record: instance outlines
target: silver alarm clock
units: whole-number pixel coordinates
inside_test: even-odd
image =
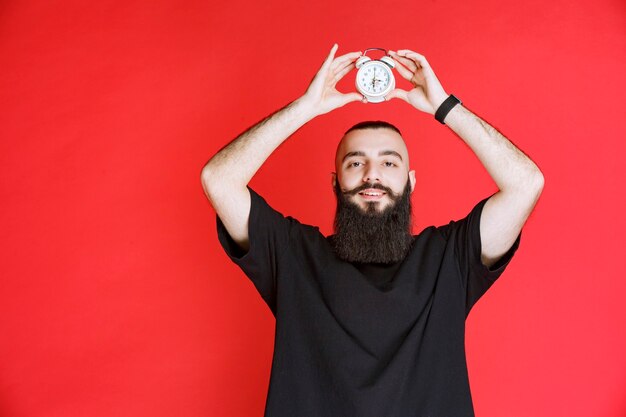
[[[380,48],[369,48],[364,51],[363,56],[357,59],[355,65],[358,70],[355,82],[357,90],[371,103],[379,103],[385,101],[385,96],[395,88],[395,79],[392,70],[395,66],[393,59],[387,54],[387,50]],[[366,56],[367,52],[374,50],[383,51],[385,55],[379,59],[372,59]]]

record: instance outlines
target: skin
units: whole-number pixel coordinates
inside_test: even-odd
[[[389,188],[397,195],[403,192],[407,179],[409,179],[412,193],[415,183],[415,172],[409,169],[409,155],[404,141],[400,135],[392,129],[384,128],[362,129],[352,131],[343,137],[338,146],[335,161],[336,172],[332,177],[332,187],[338,180],[341,191],[353,190],[364,184],[379,184]],[[386,192],[380,189],[367,189],[355,195],[348,197],[364,211],[366,211],[366,202],[378,202],[376,209],[380,211],[384,210],[392,201]]]
[[[336,89],[337,83],[355,67],[355,62],[362,54],[358,51],[335,57],[338,48],[335,44],[303,95],[237,137],[215,155],[202,169],[201,178],[204,191],[233,240],[244,250],[249,249],[248,224],[251,198],[247,186],[252,177],[275,149],[303,125],[316,117],[353,102],[368,102],[358,92],[342,93]],[[498,131],[463,105],[458,103],[446,116],[445,125],[461,138],[476,155],[500,190],[485,203],[480,220],[481,260],[485,266],[491,266],[510,249],[538,200],[544,185],[544,177],[534,162]],[[416,109],[432,116],[448,96],[425,56],[410,50],[389,51],[395,62],[397,72],[413,86],[410,90],[394,89],[384,99],[402,99]],[[365,144],[354,139],[368,156],[369,175],[396,186],[396,178],[387,174],[374,160],[379,149],[364,148]],[[350,173],[348,167],[339,167],[335,178],[343,188],[356,184],[359,175]],[[388,204],[386,197],[381,197],[381,206]],[[403,175],[411,175],[406,166]],[[351,137],[346,146],[353,146]]]

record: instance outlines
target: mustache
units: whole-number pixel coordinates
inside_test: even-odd
[[[346,191],[342,191],[343,196],[353,196],[362,191],[369,189],[379,189],[384,191],[393,198],[395,196],[394,192],[388,187],[383,186],[382,184],[374,183],[366,183],[351,190]]]

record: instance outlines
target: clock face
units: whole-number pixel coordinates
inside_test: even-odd
[[[363,94],[375,96],[380,96],[384,95],[394,87],[395,82],[390,67],[383,63],[374,61],[364,64],[359,70],[357,74],[356,85]]]

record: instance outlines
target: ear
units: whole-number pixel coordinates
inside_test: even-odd
[[[409,174],[409,178],[411,187],[411,193],[414,190],[416,181],[415,178],[415,172],[414,170],[410,170],[408,174]]]
[[[332,172],[331,175],[331,182],[333,189],[335,188],[337,179],[337,176],[335,172]]]

